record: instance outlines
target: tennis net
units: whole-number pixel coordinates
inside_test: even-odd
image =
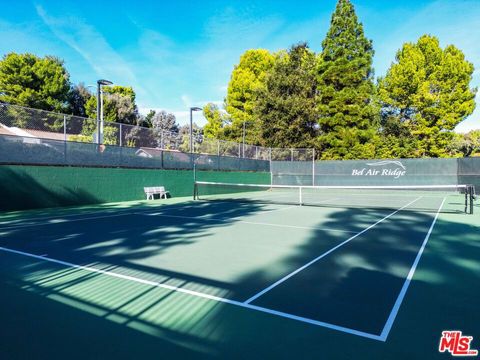
[[[255,202],[269,204],[301,205],[312,206],[350,208],[372,208],[399,209],[405,207],[405,210],[460,213],[473,213],[475,194],[473,185],[460,185],[376,186],[300,186],[253,184],[242,184],[196,181],[194,188],[194,199],[201,200]]]

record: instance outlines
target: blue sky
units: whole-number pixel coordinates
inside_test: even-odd
[[[142,112],[152,109],[164,109],[174,113],[180,123],[185,123],[189,106],[201,106],[208,102],[222,103],[232,69],[244,51],[251,48],[264,48],[274,51],[287,48],[294,43],[306,40],[314,51],[318,51],[329,26],[329,20],[337,0],[215,1],[89,1],[22,1],[0,0],[0,56],[9,52],[30,52],[42,56],[49,54],[63,58],[74,83],[94,84],[98,78],[106,78],[120,85],[132,86],[137,94],[137,102]],[[480,86],[480,0],[399,1],[353,0],[358,15],[365,28],[366,35],[373,40],[375,51],[374,67],[377,76],[383,76],[401,45],[407,41],[414,41],[426,33],[438,36],[442,45],[455,44],[476,67],[473,86]],[[458,132],[480,127],[480,105],[474,114],[457,127]],[[196,123],[203,124],[205,119],[197,112]]]

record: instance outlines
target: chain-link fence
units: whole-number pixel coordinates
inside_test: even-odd
[[[271,148],[271,161],[303,161],[310,162],[314,161],[315,157],[315,149],[289,149]]]
[[[103,127],[103,145],[138,148],[152,148],[182,152],[253,159],[262,160],[289,160],[293,161],[306,160],[312,157],[313,149],[272,149],[264,147],[209,138],[193,133],[193,150],[190,149],[190,132],[183,133],[105,121]],[[97,143],[97,133],[100,126],[97,120],[7,104],[0,104],[0,134],[42,139],[59,140],[94,144]]]
[[[165,150],[143,147],[139,148],[110,145],[100,145],[93,143],[87,143],[49,139],[41,139],[37,138],[7,135],[3,134],[0,138],[0,164],[49,165],[114,167],[141,168],[170,169],[181,169],[192,170],[195,166],[197,170],[226,171],[243,171],[270,172],[270,162],[266,160],[187,153],[175,150]]]

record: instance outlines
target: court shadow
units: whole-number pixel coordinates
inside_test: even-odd
[[[220,228],[226,228],[241,219],[264,209],[263,205],[250,203],[193,202],[161,206],[136,208],[135,203],[120,210],[103,206],[101,213],[79,216],[59,216],[42,220],[35,224],[21,224],[14,223],[4,228],[6,232],[0,238],[0,245],[5,247],[27,252],[48,254],[49,257],[77,264],[102,267],[113,267],[117,273],[146,277],[150,280],[175,286],[186,283],[193,288],[200,286],[213,295],[232,291],[233,286],[229,282],[198,276],[194,270],[195,264],[202,257],[204,266],[208,266],[208,256],[213,256],[218,248],[219,242],[209,243],[209,238],[213,237]],[[183,263],[187,270],[184,274],[176,272],[177,263]],[[192,248],[185,259],[185,251]],[[219,270],[211,267],[211,273]],[[199,250],[195,251],[196,243]]]
[[[479,219],[466,215],[441,215],[433,231],[387,342],[380,342],[293,320],[179,292],[179,289],[244,301],[248,289],[252,295],[278,280],[279,270],[285,275],[303,266],[325,252],[325,243],[338,245],[353,235],[329,230],[344,228],[348,222],[364,230],[386,214],[362,209],[338,209],[317,221],[318,229],[312,228],[294,252],[275,263],[265,263],[264,270],[251,272],[233,282],[215,280],[192,270],[187,273],[170,270],[162,255],[169,254],[169,260],[188,263],[193,255],[209,257],[216,254],[203,253],[176,255],[176,249],[195,249],[194,244],[210,240],[210,236],[249,215],[266,209],[256,204],[206,203],[183,204],[180,210],[166,206],[141,214],[131,213],[125,229],[126,218],[118,216],[73,228],[66,223],[60,223],[40,231],[14,230],[1,240],[1,245],[31,252],[46,251],[49,257],[58,258],[98,270],[94,272],[6,253],[0,266],[3,286],[12,296],[4,297],[4,308],[16,309],[4,317],[4,326],[15,329],[16,336],[26,336],[31,330],[43,333],[32,347],[44,355],[55,355],[55,343],[59,337],[68,345],[76,334],[85,345],[90,334],[103,344],[117,344],[115,349],[99,346],[94,347],[100,358],[109,357],[111,350],[117,358],[157,357],[160,346],[165,348],[161,355],[188,358],[309,358],[321,356],[330,359],[373,359],[436,358],[441,331],[453,327],[474,335],[478,320],[476,308],[479,298],[478,284],[480,273],[476,262],[480,255],[478,240]],[[433,214],[403,212],[391,219],[387,219],[308,267],[254,301],[255,305],[373,333],[381,331],[433,220]],[[91,351],[82,347],[74,356],[82,358]],[[66,355],[69,349],[57,347],[57,354]],[[19,312],[24,312],[23,322],[14,321]],[[124,277],[106,277],[104,272],[113,272]],[[127,276],[143,279],[144,283],[129,281]],[[73,329],[68,333],[55,332],[57,328]],[[25,325],[30,318],[39,319],[35,324]],[[102,336],[101,331],[109,331],[110,337]],[[154,284],[168,285],[164,289]]]
[[[319,349],[326,358],[355,359],[383,358],[394,359],[414,358],[423,359],[443,358],[443,354],[438,353],[438,344],[443,330],[452,328],[461,329],[468,334],[476,334],[480,318],[476,309],[480,296],[477,284],[480,280],[480,270],[476,260],[480,255],[479,236],[480,222],[477,215],[456,214],[440,214],[408,288],[399,309],[394,308],[433,221],[435,215],[423,212],[405,211],[395,215],[360,235],[276,286],[252,302],[251,304],[340,326],[380,336],[392,314],[398,314],[390,319],[393,325],[386,342],[377,342],[330,330],[318,328],[321,346],[312,345],[315,341],[306,329],[295,335],[295,341],[284,341],[278,347],[286,351],[293,346],[296,341],[308,345],[311,350]],[[271,279],[272,266],[299,269],[326,251],[318,244],[327,236],[338,239],[336,243],[340,244],[350,237],[323,229],[312,231],[310,238],[298,248],[297,253],[284,259],[283,263],[269,264],[266,271],[256,272],[243,281],[250,283],[262,279],[272,284],[280,279]],[[339,228],[348,223],[360,224],[365,229],[373,223],[365,217],[366,210],[349,209],[330,213],[327,219],[318,224],[326,228]],[[257,346],[266,339],[260,335]],[[257,334],[263,334],[261,329],[257,327]],[[276,336],[281,336],[277,329]]]

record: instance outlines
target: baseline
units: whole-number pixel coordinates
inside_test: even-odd
[[[383,341],[380,336],[353,329],[332,324],[287,313],[249,304],[242,302],[203,293],[174,286],[121,274],[105,270],[93,268],[86,266],[47,257],[3,247],[0,247],[0,251],[14,254],[36,259],[61,265],[66,267],[73,268],[112,277],[135,282],[168,290],[206,299],[228,304],[247,309],[269,314],[318,326],[374,340]]]

